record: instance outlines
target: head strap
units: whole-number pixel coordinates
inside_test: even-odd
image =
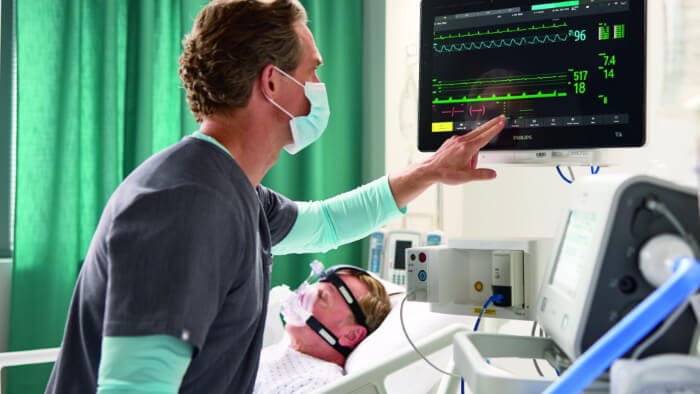
[[[337,337],[327,328],[319,321],[313,316],[311,316],[307,319],[306,324],[313,330],[327,343],[342,355],[347,358],[353,350],[346,346],[340,344]]]
[[[357,323],[369,330],[366,324],[366,317],[359,304],[350,289],[336,272],[343,270],[351,270],[369,275],[366,270],[350,265],[338,265],[329,268],[321,273],[319,279],[322,282],[330,282],[338,291],[350,309],[354,316]]]

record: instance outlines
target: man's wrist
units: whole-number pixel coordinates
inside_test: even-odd
[[[438,181],[438,173],[428,161],[410,167],[399,174],[389,177],[389,185],[392,192],[398,208],[402,209],[410,202],[432,185]]]

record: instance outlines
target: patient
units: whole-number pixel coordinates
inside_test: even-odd
[[[323,271],[317,284],[300,286],[282,308],[287,336],[282,342],[262,349],[259,369],[255,385],[255,393],[304,393],[320,388],[344,375],[344,365],[349,354],[356,346],[378,327],[391,310],[391,302],[383,285],[364,270],[351,266],[336,266]]]

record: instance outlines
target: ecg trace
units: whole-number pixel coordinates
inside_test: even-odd
[[[438,45],[437,43],[433,44],[434,51],[438,53],[445,53],[470,51],[497,48],[518,46],[539,45],[551,43],[568,42],[569,34],[554,34],[552,35],[534,36],[517,38],[490,40],[485,41],[456,44],[446,44]]]
[[[516,26],[513,28],[508,27],[502,30],[500,29],[481,31],[469,32],[453,34],[438,35],[436,34],[434,38],[435,41],[464,38],[492,35],[505,34],[548,29],[556,29],[569,27],[564,21],[562,24],[553,23],[552,25],[547,25],[543,24],[540,26],[532,25],[528,27],[524,27]]]

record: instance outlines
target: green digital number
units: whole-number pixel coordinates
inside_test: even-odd
[[[612,66],[616,65],[616,56],[614,55],[603,54],[601,55],[603,58],[604,62],[604,66]]]
[[[587,79],[588,74],[588,70],[581,70],[577,71],[573,71],[573,75],[574,81],[586,81]]]
[[[575,94],[585,94],[586,92],[586,83],[584,82],[578,82],[574,83],[575,90]]]

